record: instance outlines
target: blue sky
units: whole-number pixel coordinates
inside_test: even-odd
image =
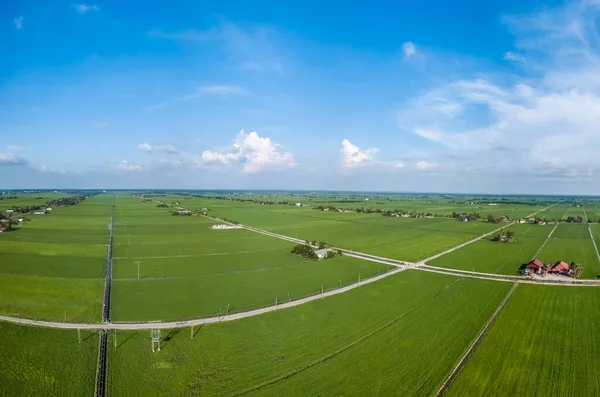
[[[6,1],[0,3],[0,119],[0,188],[183,188],[310,189],[516,193],[599,194],[600,157],[596,153],[600,138],[600,66],[598,24],[600,1],[554,2],[528,1],[473,1],[369,2],[350,7],[347,2],[229,2],[213,1],[165,2],[108,1],[86,2],[52,1]]]

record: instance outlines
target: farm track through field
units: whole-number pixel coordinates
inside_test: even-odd
[[[595,251],[597,255],[599,262],[600,260],[600,253],[599,253],[597,245],[590,226],[588,223],[588,229],[590,236],[591,239],[595,249]]]
[[[537,257],[540,253],[558,226],[558,223],[557,223],[547,236],[546,238],[534,255],[531,259],[533,260],[533,259],[537,258]]]
[[[475,351],[487,333],[494,323],[496,319],[510,299],[518,286],[518,283],[515,283],[497,309],[492,315],[473,342],[469,347],[457,365],[447,378],[436,394],[436,397],[443,396],[461,370],[467,362],[470,357]]]

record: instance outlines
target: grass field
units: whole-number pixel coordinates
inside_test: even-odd
[[[238,321],[205,326],[197,330],[192,341],[189,329],[163,331],[163,349],[155,355],[150,351],[149,332],[118,332],[118,347],[109,349],[109,390],[111,396],[139,395],[204,396],[238,395],[245,390],[250,395],[295,396],[320,395],[432,395],[510,288],[510,284],[464,279],[409,270],[344,294],[312,302],[301,306]]]
[[[0,234],[0,278],[3,286],[0,290],[0,313],[8,315],[41,319],[64,321],[66,314],[67,321],[98,321],[100,317],[108,237],[108,226],[110,219],[112,196],[101,195],[89,198],[74,206],[54,208],[51,213],[44,215],[30,215],[31,221],[25,223],[12,232]]]
[[[20,326],[0,322],[0,334],[2,338],[2,347],[0,351],[0,396],[90,396],[94,394],[98,344],[98,332],[85,331],[81,332],[82,343],[78,343],[78,338],[76,330],[58,330],[34,327]]]
[[[600,396],[600,374],[597,363],[600,352],[600,333],[595,331],[600,320],[600,288],[571,288],[548,286],[536,286],[520,285],[490,331],[448,391],[446,396],[534,396],[547,397],[570,396]]]
[[[215,230],[210,227],[216,222],[201,216],[172,216],[168,210],[156,207],[156,203],[142,202],[136,197],[119,196],[116,202],[116,230],[114,247],[112,305],[111,318],[115,321],[175,320],[211,316],[226,312],[239,312],[299,298],[338,288],[387,271],[389,266],[361,260],[345,256],[321,261],[313,261],[291,254],[293,243],[241,229]],[[136,277],[140,261],[140,280]]]

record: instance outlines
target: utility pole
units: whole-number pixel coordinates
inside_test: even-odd
[[[133,263],[137,264],[137,278],[139,281],[140,277],[140,265],[141,261],[137,261]]]

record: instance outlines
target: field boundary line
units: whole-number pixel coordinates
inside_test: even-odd
[[[588,229],[590,236],[591,239],[595,249],[599,262],[600,260],[600,253],[598,250],[598,248],[595,240],[591,229],[590,224],[588,224]]]
[[[519,284],[515,283],[491,317],[481,330],[475,339],[469,347],[457,365],[447,378],[435,396],[440,397],[444,395],[447,390],[451,385],[462,369],[466,364],[468,360],[475,351],[479,345],[494,323],[496,319],[510,299],[514,293]]]
[[[532,260],[538,257],[542,250],[545,246],[558,226],[559,225],[557,222],[556,225],[554,227],[547,236],[543,243],[542,244],[536,252],[532,258]]]

